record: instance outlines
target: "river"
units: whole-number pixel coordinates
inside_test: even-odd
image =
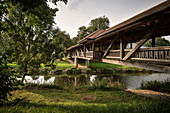
[[[154,73],[150,74],[129,74],[113,75],[115,74],[109,75],[62,75],[49,77],[43,76],[26,76],[24,82],[27,83],[45,84],[53,84],[64,85],[68,86],[69,85],[73,85],[77,86],[86,85],[93,82],[105,80],[113,82],[118,81],[124,83],[127,89],[134,89],[139,88],[142,81],[152,81],[156,80],[159,81],[163,81],[169,79],[170,81],[170,74],[164,73]]]

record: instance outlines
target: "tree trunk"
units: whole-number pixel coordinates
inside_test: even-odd
[[[25,77],[27,74],[27,64],[25,64],[24,69],[24,73],[22,79],[21,83],[22,82],[23,83],[25,79]]]

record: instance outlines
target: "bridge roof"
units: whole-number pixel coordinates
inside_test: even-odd
[[[98,30],[92,33],[84,38],[77,42],[78,44],[72,46],[66,49],[69,50],[70,50],[77,47],[81,46],[81,44],[88,41],[89,40],[93,40],[100,34],[106,30],[103,29],[99,30]]]
[[[68,49],[67,47],[67,51],[77,47],[82,46],[80,44],[75,44],[77,45],[70,46]]]
[[[126,36],[126,42],[136,42],[140,40],[142,36],[142,34],[141,37],[136,36],[138,37],[137,38],[131,39],[133,35],[131,34],[139,34],[140,36],[140,32],[144,33],[143,30],[146,31],[152,27],[155,23],[155,22],[161,18],[167,18],[164,26],[167,26],[166,30],[167,29],[169,28],[170,16],[170,0],[167,0],[163,2],[143,12],[142,12],[135,16],[121,23],[110,28],[106,30],[102,33],[96,37],[95,41],[98,41],[102,39],[113,39],[119,33],[123,31]],[[158,33],[157,34],[161,36],[166,35],[170,35],[170,31],[165,33],[161,31]],[[118,38],[117,43],[119,40]],[[130,33],[127,33],[128,32]]]
[[[99,29],[101,30],[98,30],[92,33],[79,41],[76,43],[82,43],[88,40],[93,40],[99,35],[105,31],[104,29]]]

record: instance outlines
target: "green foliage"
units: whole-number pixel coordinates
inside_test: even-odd
[[[80,74],[81,73],[81,69],[79,68],[68,68],[67,70],[66,68],[66,73],[69,75],[76,74]]]
[[[99,17],[92,20],[91,21],[89,25],[90,25],[88,28],[89,34],[93,33],[94,31],[102,29],[106,29],[109,28],[110,21],[109,21],[108,17],[104,16],[103,17]]]
[[[10,92],[13,88],[12,79],[13,73],[9,70],[9,66],[8,68],[6,61],[6,58],[2,56],[0,56],[0,101],[7,100],[8,95],[10,95]]]
[[[77,36],[72,39],[73,44],[75,44],[80,40],[84,38],[88,35],[89,35],[88,30],[89,29],[84,26],[78,28],[78,32]]]
[[[63,90],[64,89],[63,86],[59,85],[47,84],[34,84],[28,83],[30,84],[25,84],[24,88],[34,88],[38,89],[43,88],[54,89]]]
[[[41,63],[45,63],[61,56],[61,52],[64,51],[64,46],[67,44],[60,44],[61,42],[57,34],[61,32],[59,29],[55,29],[52,27],[54,23],[55,25],[54,18],[55,14],[58,9],[51,9],[47,3],[47,0],[34,1],[32,0],[26,0],[22,1],[18,0],[14,1],[8,0],[4,0],[5,4],[2,5],[6,11],[2,11],[3,15],[1,15],[1,19],[2,29],[3,29],[0,35],[1,44],[0,45],[0,52],[5,53],[9,56],[7,56],[9,62],[16,62],[18,67],[18,72],[22,74],[24,80],[24,78],[27,73],[29,68],[33,67],[35,68],[39,68]],[[67,2],[67,0],[52,0],[51,2],[55,4],[59,1]],[[58,46],[57,44],[58,41]]]
[[[122,83],[118,81],[113,82],[106,79],[105,81],[105,79],[100,81],[101,80],[96,79],[98,80],[96,80],[93,82],[89,83],[89,85],[79,87],[85,89],[92,91],[96,91],[94,90],[101,91],[111,91],[118,90],[122,90],[126,89],[125,85]]]
[[[170,46],[170,42],[164,38],[158,37],[156,38],[155,39],[155,45],[156,47],[165,46]],[[152,39],[149,39],[144,45],[148,47],[152,47]]]
[[[103,17],[99,17],[94,19],[90,21],[89,25],[90,26],[86,28],[85,26],[80,27],[78,28],[78,32],[77,36],[72,39],[73,44],[75,44],[80,40],[84,38],[97,30],[104,29],[110,28],[109,27],[110,22],[108,18],[109,17],[104,16]]]
[[[168,79],[164,81],[150,81],[144,82],[144,80],[141,84],[141,87],[139,88],[144,89],[148,89],[161,92],[165,92],[170,93],[170,80]]]

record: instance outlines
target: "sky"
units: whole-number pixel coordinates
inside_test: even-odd
[[[141,12],[146,10],[166,0],[68,0],[68,2],[66,6],[64,3],[58,3],[57,7],[59,10],[56,14],[55,21],[59,27],[62,31],[65,31],[70,34],[71,38],[75,37],[77,34],[78,28],[82,26],[84,26],[88,27],[91,20],[105,15],[105,16],[109,18],[110,22],[110,27],[111,27],[120,23],[136,15]],[[169,40],[170,40],[170,37],[164,37]],[[49,3],[50,7],[54,7],[51,3],[50,5]]]

